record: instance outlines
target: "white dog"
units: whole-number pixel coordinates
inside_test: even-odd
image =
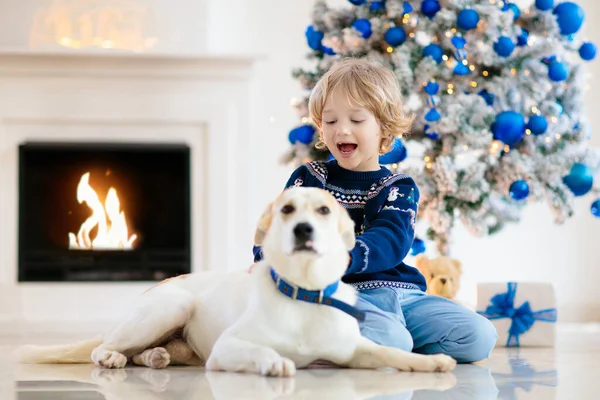
[[[255,236],[255,243],[262,246],[264,260],[256,264],[251,271],[194,273],[163,281],[140,296],[139,303],[128,316],[99,338],[71,345],[46,347],[28,346],[20,349],[19,356],[22,363],[86,363],[91,361],[104,368],[123,368],[130,358],[137,364],[163,369],[168,363],[203,364],[210,370],[239,371],[275,376],[287,376],[317,360],[326,360],[345,367],[371,369],[389,367],[405,371],[450,371],[456,366],[455,360],[445,355],[421,355],[379,345],[361,336],[357,319],[363,316],[353,307],[356,297],[354,288],[340,281],[348,265],[349,251],[355,245],[354,224],[344,208],[326,191],[314,188],[291,188],[283,192],[266,210],[261,217]],[[173,339],[176,333],[181,339]]]

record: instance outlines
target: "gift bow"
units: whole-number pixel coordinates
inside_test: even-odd
[[[556,308],[551,308],[533,312],[528,301],[526,301],[518,308],[514,308],[514,299],[517,287],[517,282],[508,282],[508,289],[506,293],[501,293],[496,295],[491,298],[491,305],[488,306],[485,311],[478,311],[478,313],[491,320],[497,319],[508,318],[512,320],[506,345],[506,347],[520,346],[519,337],[530,329],[536,321],[552,322],[553,324],[557,319],[557,313]]]

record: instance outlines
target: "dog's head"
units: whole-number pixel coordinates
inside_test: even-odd
[[[340,279],[347,268],[349,259],[348,253],[355,245],[354,223],[344,208],[327,191],[317,188],[295,187],[286,190],[272,203],[266,209],[260,218],[255,235],[255,244],[262,247],[263,256],[280,275],[298,285],[310,290],[318,290]]]
[[[429,259],[425,254],[421,254],[416,257],[415,266],[425,277],[427,284],[427,293],[444,297],[450,299],[454,299],[460,287],[460,279],[462,272],[461,263],[457,260],[446,257],[438,257],[434,259]]]

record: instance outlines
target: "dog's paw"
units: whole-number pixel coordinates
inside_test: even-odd
[[[150,353],[146,354],[147,366],[154,369],[164,369],[169,365],[170,361],[170,356],[166,349],[161,347],[157,347],[147,351]]]
[[[429,371],[438,372],[445,372],[452,371],[456,366],[456,360],[446,355],[442,354],[438,354],[429,356],[430,360],[431,367],[430,367]]]
[[[394,367],[402,371],[429,372],[445,372],[453,370],[456,365],[456,361],[452,358],[443,354],[429,355],[422,355],[413,353],[403,357],[401,364]]]
[[[241,350],[224,346],[219,351],[213,350],[205,366],[206,370],[220,371],[256,373],[265,376],[287,377],[295,375],[296,371],[295,363],[291,360],[283,357],[271,348],[265,348],[259,347]],[[235,356],[230,353],[237,352]]]
[[[102,367],[111,369],[114,368],[124,368],[127,363],[127,358],[121,353],[114,351],[97,348],[92,352],[92,361],[97,365]]]
[[[291,360],[287,358],[281,356],[277,354],[272,356],[262,358],[256,361],[255,362],[256,369],[259,374],[267,376],[282,377],[287,377],[295,375],[296,371],[295,363]]]

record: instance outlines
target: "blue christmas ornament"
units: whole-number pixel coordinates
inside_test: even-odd
[[[593,202],[591,206],[591,213],[595,216],[600,218],[600,199],[598,199]]]
[[[454,74],[461,76],[462,76],[466,75],[470,73],[470,71],[467,65],[462,62],[462,60],[459,62],[458,62],[454,69]]]
[[[303,125],[293,129],[290,133],[288,137],[289,141],[293,144],[297,142],[297,141],[306,144],[310,144],[312,141],[315,132],[315,128],[311,125]]]
[[[411,4],[407,1],[406,0],[403,4],[403,14],[408,14],[415,10],[414,9]]]
[[[336,54],[333,49],[325,46],[321,46],[321,50],[324,51],[322,52],[328,55],[334,55]]]
[[[517,201],[522,200],[526,198],[529,194],[529,186],[525,180],[517,180],[510,185],[509,192],[510,197]]]
[[[440,113],[434,108],[432,108],[425,114],[424,118],[429,122],[434,122],[438,121],[441,117]]]
[[[395,138],[390,151],[384,154],[379,156],[379,163],[384,165],[402,162],[406,159],[407,155],[407,151],[401,140],[397,138]]]
[[[522,28],[521,30],[521,34],[517,37],[517,45],[523,47],[521,46],[526,46],[528,43],[529,33],[526,29]]]
[[[421,4],[421,12],[425,15],[431,19],[441,10],[441,7],[438,0],[423,0]]]
[[[548,65],[557,59],[556,55],[553,55],[549,57],[544,57],[542,60],[542,62]]]
[[[569,72],[567,64],[557,61],[552,61],[548,67],[548,75],[551,80],[557,82],[563,81],[567,79]]]
[[[454,36],[451,40],[451,42],[456,49],[460,50],[464,49],[464,48],[466,44],[466,40],[461,36]]]
[[[438,93],[439,89],[439,84],[435,82],[428,82],[424,87],[425,92],[431,96],[432,96]]]
[[[433,43],[423,48],[423,58],[424,58],[428,56],[432,57],[439,65],[442,61],[443,51],[441,47],[438,45],[434,43]]]
[[[494,50],[499,56],[504,57],[508,57],[514,51],[515,45],[512,40],[512,39],[506,36],[500,36],[496,42],[493,46]]]
[[[558,101],[555,102],[555,103],[557,111],[561,116],[564,112],[564,108],[560,102]]]
[[[529,118],[527,125],[527,129],[529,129],[533,135],[540,135],[545,133],[548,127],[548,123],[545,117],[541,115],[534,115]]]
[[[415,237],[412,244],[411,249],[411,255],[414,256],[425,252],[426,250],[425,242],[421,239],[417,237]]]
[[[572,192],[576,196],[580,196],[584,195],[590,191],[593,185],[593,174],[590,168],[584,164],[580,163],[575,163],[572,167],[569,174],[563,177],[563,182]]]
[[[488,106],[492,106],[494,102],[494,94],[490,93],[485,89],[482,89],[478,94],[483,97],[485,101]]]
[[[370,5],[370,10],[373,11],[377,11],[381,10],[385,8],[385,6],[383,1],[372,1]]]
[[[535,1],[535,5],[539,10],[543,11],[546,11],[552,9],[554,5],[554,0],[537,0]]]
[[[522,115],[514,111],[504,111],[498,114],[497,114],[494,122],[491,126],[491,130],[494,136],[494,139],[499,140],[510,146],[514,146],[521,141],[525,133],[525,120]]]
[[[465,30],[470,30],[476,28],[479,21],[479,15],[476,10],[470,9],[464,9],[459,12],[457,19],[457,25],[461,28]]]
[[[467,42],[462,36],[455,36],[449,41],[452,42],[452,46],[456,47],[457,50],[462,50],[464,49]]]
[[[372,30],[370,21],[368,19],[360,18],[362,19],[357,19],[352,25],[353,28],[360,32],[363,38],[368,39],[372,34]]]
[[[514,15],[513,20],[513,21],[517,20],[520,16],[521,13],[520,10],[517,5],[513,3],[509,3],[505,2],[502,10],[506,12],[507,11],[512,11]]]
[[[391,46],[394,47],[401,45],[406,39],[406,33],[402,27],[390,27],[386,32],[384,36],[385,41]]]
[[[356,6],[358,6],[366,3],[368,1],[366,0],[349,0],[349,2]]]
[[[436,132],[428,132],[430,133],[425,133],[425,136],[430,139],[436,141],[440,139],[440,135]]]
[[[596,45],[594,43],[590,42],[585,42],[580,46],[579,50],[579,54],[582,59],[588,61],[592,60],[596,57],[597,49]]]
[[[441,117],[440,113],[434,108],[438,104],[438,99],[436,95],[439,90],[439,84],[432,81],[427,83],[424,87],[425,92],[429,95],[426,101],[428,106],[432,108],[425,114],[424,119],[429,122],[434,122],[438,121]]]
[[[430,125],[426,124],[424,126],[424,135],[428,138],[432,140],[438,140],[440,139],[440,135],[436,132],[434,131],[429,131],[430,127]]]
[[[582,25],[584,20],[584,11],[578,4],[571,2],[564,2],[557,5],[554,9],[553,14],[557,15],[557,21],[560,28],[560,33],[563,35],[568,35],[578,32]]]
[[[311,25],[306,28],[305,34],[307,41],[309,47],[314,50],[320,50],[321,48],[321,42],[324,36],[324,35],[321,31],[315,30],[314,26]]]
[[[451,42],[456,49],[453,53],[453,58],[458,62],[454,69],[454,74],[462,76],[471,73],[467,65],[467,53],[464,49],[466,44],[466,40],[461,36],[454,36],[451,40]]]

